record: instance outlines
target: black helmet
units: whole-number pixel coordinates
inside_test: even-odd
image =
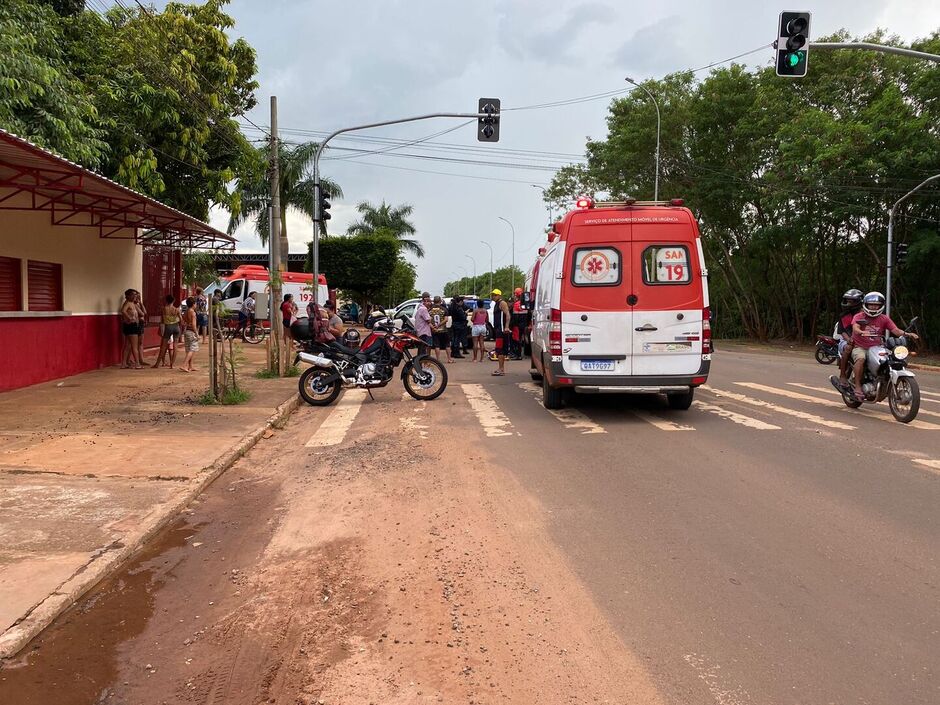
[[[843,295],[841,303],[842,308],[846,310],[859,310],[861,307],[863,296],[863,292],[855,288],[847,290]]]
[[[863,309],[866,314],[873,317],[884,313],[886,306],[886,299],[880,292],[872,291],[864,296],[863,305]]]
[[[360,343],[360,334],[358,330],[352,328],[345,331],[343,335],[343,342],[348,347],[358,347]]]

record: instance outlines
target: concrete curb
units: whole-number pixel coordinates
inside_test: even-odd
[[[71,577],[0,636],[0,662],[17,654],[24,646],[92,588],[115,571],[153,536],[179,516],[182,511],[219,476],[231,467],[257,443],[268,429],[279,424],[298,408],[301,399],[296,393],[292,398],[281,404],[264,424],[245,436],[181,489],[177,496],[155,508],[142,519],[137,529],[122,539],[101,549]]]

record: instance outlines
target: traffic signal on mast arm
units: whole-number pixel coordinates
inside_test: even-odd
[[[480,98],[478,104],[478,114],[485,114],[485,116],[478,118],[478,141],[485,142],[499,142],[500,104],[500,100],[493,98]]]
[[[897,243],[896,248],[896,253],[895,262],[898,266],[902,265],[906,261],[908,252],[908,243]]]
[[[807,74],[808,64],[810,12],[783,11],[780,15],[778,38],[775,44],[777,51],[776,72],[777,76],[794,77],[802,77]]]
[[[324,190],[322,186],[320,186],[319,195],[320,209],[319,207],[320,221],[324,222],[332,218],[329,212],[331,206],[330,199],[332,196],[329,192]]]

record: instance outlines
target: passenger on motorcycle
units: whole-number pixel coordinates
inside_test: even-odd
[[[851,359],[853,364],[855,398],[859,401],[865,400],[861,384],[868,350],[873,347],[883,344],[884,334],[887,330],[894,336],[899,337],[906,334],[884,313],[886,304],[885,298],[881,293],[872,291],[865,295],[863,299],[862,310],[854,316],[852,328],[853,332],[852,341]],[[918,336],[914,333],[909,333],[908,336],[916,340]]]
[[[863,292],[858,289],[854,288],[845,292],[841,300],[842,314],[836,324],[836,335],[839,339],[838,345],[839,361],[839,384],[843,387],[848,386],[847,369],[852,347],[852,326],[855,315],[860,312],[862,305]]]

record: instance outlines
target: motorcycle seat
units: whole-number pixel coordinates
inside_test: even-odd
[[[348,356],[356,356],[360,351],[357,349],[350,348],[337,341],[330,341],[328,345],[331,349]]]

